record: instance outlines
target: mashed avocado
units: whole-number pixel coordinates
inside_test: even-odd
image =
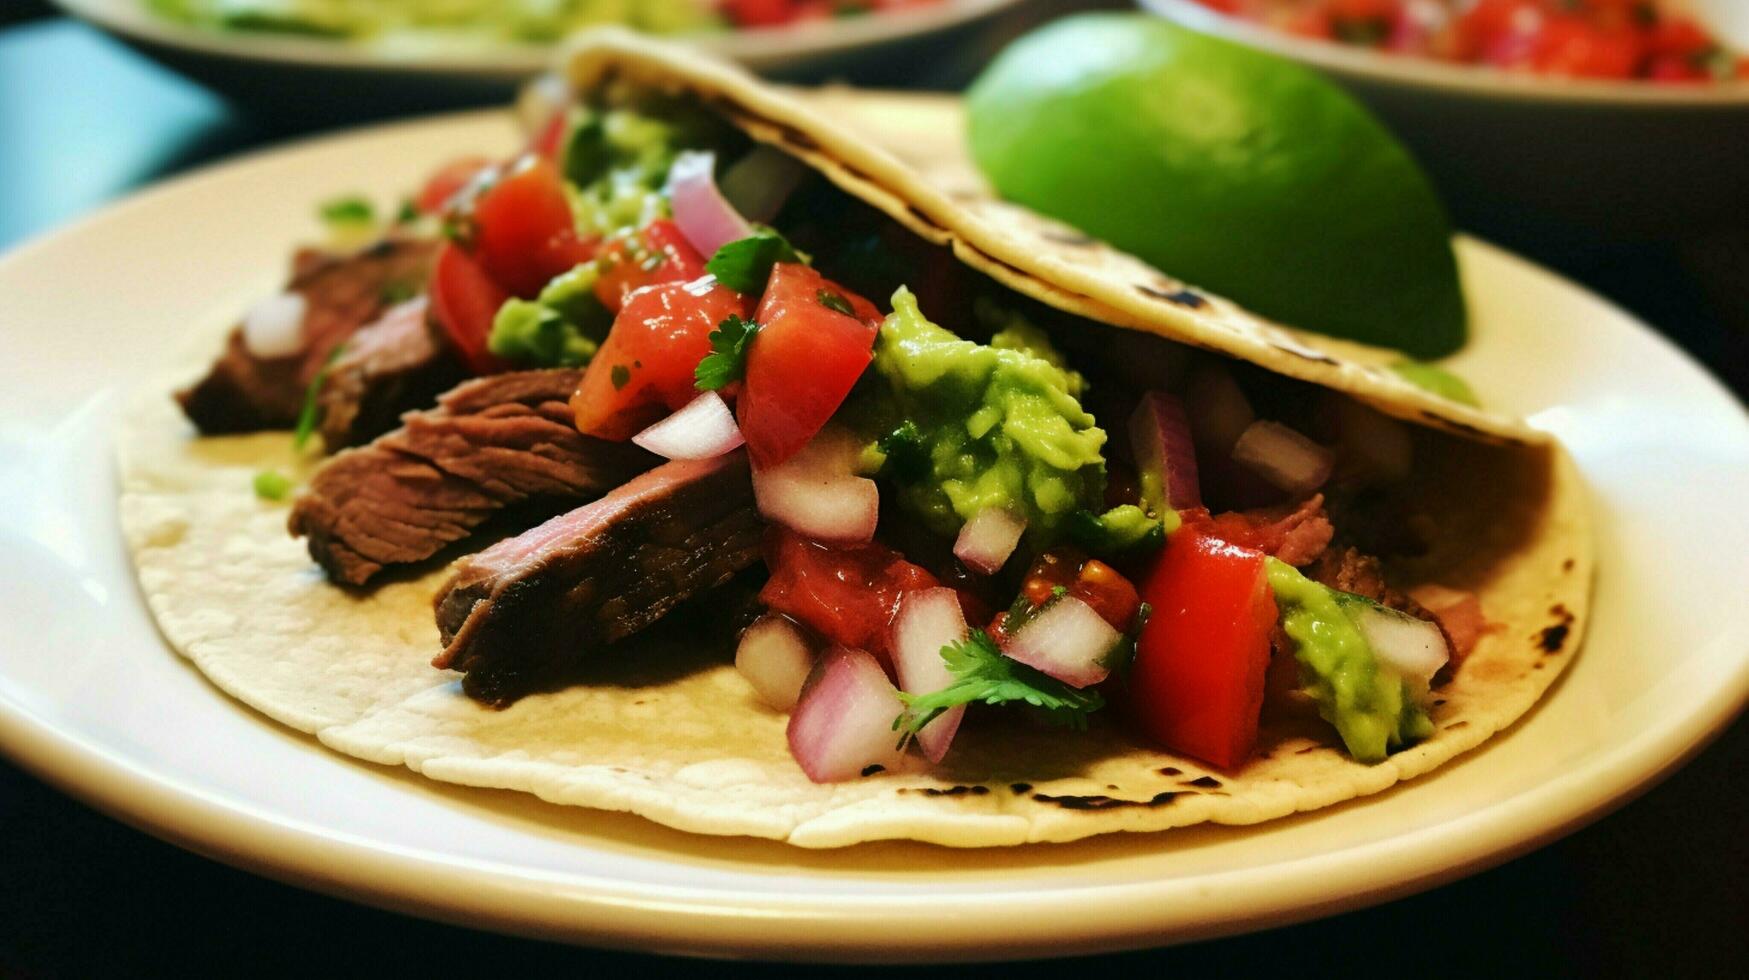
[[[611,326],[612,317],[593,292],[600,273],[594,261],[581,264],[551,281],[534,300],[510,299],[497,312],[488,341],[490,352],[515,364],[533,366],[584,366],[595,354]]]
[[[1271,557],[1267,562],[1267,576],[1281,613],[1281,627],[1295,642],[1303,689],[1315,699],[1321,716],[1336,727],[1351,755],[1359,762],[1382,761],[1389,749],[1430,736],[1432,725],[1409,682],[1382,668],[1361,632],[1344,611],[1345,600],[1364,601],[1313,582],[1287,564]]]
[[[1080,377],[1062,368],[1060,358],[1037,329],[1012,327],[999,332],[989,346],[966,341],[924,318],[909,290],[902,287],[892,298],[893,313],[883,322],[875,347],[874,367],[897,416],[907,422],[907,445],[916,465],[899,479],[899,500],[937,534],[950,535],[983,508],[1000,505],[1028,519],[1030,533],[1050,535],[1071,515],[1099,504],[1106,474],[1101,450],[1107,437],[1077,400],[1084,386]]]

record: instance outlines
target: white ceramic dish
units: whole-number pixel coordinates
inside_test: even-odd
[[[1749,80],[1709,85],[1671,85],[1539,77],[1384,53],[1294,36],[1220,14],[1192,0],[1137,0],[1140,6],[1187,27],[1306,64],[1329,75],[1368,105],[1399,135],[1434,176],[1462,224],[1516,240],[1538,236],[1538,226],[1561,224],[1560,245],[1601,233],[1610,237],[1686,235],[1749,211],[1749,167],[1742,166],[1743,148],[1749,144]],[[1688,0],[1687,7],[1722,37],[1749,50],[1749,4],[1738,0]]]
[[[261,32],[213,32],[161,19],[146,9],[144,0],[54,0],[67,11],[128,39],[199,54],[251,59],[274,65],[354,70],[367,69],[414,75],[461,77],[484,81],[516,83],[547,68],[556,45],[472,40],[395,40],[357,42]],[[777,70],[816,62],[854,50],[922,37],[975,21],[1014,4],[1017,0],[941,0],[935,3],[885,14],[701,35],[689,40],[704,50],[760,70]]]
[[[175,180],[0,259],[0,603],[0,749],[71,793],[161,837],[263,874],[370,903],[484,928],[647,950],[820,959],[1002,958],[1156,945],[1292,922],[1424,889],[1536,847],[1624,802],[1695,753],[1749,698],[1749,613],[1739,595],[1749,553],[1739,504],[1749,493],[1749,419],[1716,383],[1641,323],[1536,267],[1472,240],[1459,253],[1477,322],[1475,343],[1455,361],[1492,405],[1529,414],[1567,440],[1594,489],[1601,541],[1596,618],[1584,651],[1545,702],[1520,725],[1435,774],[1375,797],[1251,829],[1211,828],[978,853],[889,843],[820,854],[760,841],[691,837],[631,818],[555,807],[515,794],[454,789],[338,756],[228,700],[162,644],[138,596],[116,528],[109,430],[121,390],[140,381],[192,335],[216,328],[277,281],[291,244],[316,231],[311,202],[356,189],[389,198],[449,154],[508,148],[515,134],[507,116],[474,114],[373,129],[260,155]]]

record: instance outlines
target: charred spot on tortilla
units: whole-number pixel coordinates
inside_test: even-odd
[[[1339,362],[1333,358],[1320,352],[1310,350],[1294,345],[1276,343],[1271,345],[1277,350],[1312,362],[1338,366]]]
[[[1183,771],[1179,768],[1174,766],[1166,766],[1157,770],[1160,775],[1170,777],[1181,775]]]
[[[1571,572],[1574,568],[1576,563],[1574,558],[1568,558],[1563,561],[1562,566],[1562,572]]]
[[[1040,237],[1059,244],[1077,247],[1087,247],[1096,244],[1096,239],[1086,234],[1066,229],[1047,229],[1039,232]]]
[[[885,771],[885,767],[880,764],[871,764],[861,769],[861,776],[866,777],[878,774]]]
[[[1540,632],[1537,642],[1546,655],[1551,655],[1561,651],[1571,627],[1569,622],[1562,622],[1547,627]]]
[[[1221,787],[1223,785],[1220,780],[1212,776],[1205,775],[1194,779],[1186,781],[1182,785],[1201,788],[1214,789]]]
[[[1199,294],[1187,288],[1163,289],[1145,284],[1137,284],[1135,288],[1146,296],[1155,299],[1192,309],[1199,309],[1207,305],[1207,300]]]
[[[1169,804],[1184,793],[1176,791],[1163,791],[1145,800],[1135,800],[1111,797],[1104,795],[1057,795],[1038,793],[1031,795],[1035,801],[1053,804],[1067,810],[1084,811],[1096,811],[1135,807],[1155,807]]]
[[[1010,785],[1010,791],[1017,795],[1023,795],[1031,791],[1032,784],[1024,782],[1017,782]]]
[[[969,795],[979,796],[986,795],[990,792],[989,787],[982,785],[968,785],[961,784],[948,787],[904,787],[899,790],[900,794],[913,793],[929,797],[955,797]]]

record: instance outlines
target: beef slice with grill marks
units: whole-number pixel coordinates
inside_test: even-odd
[[[597,500],[458,562],[453,576],[434,599],[435,614],[444,646],[433,665],[464,672],[463,691],[478,700],[501,707],[560,676],[600,649],[646,628],[684,602],[724,583],[760,560],[761,524],[754,506],[749,466],[743,451],[709,460],[667,462]]]
[[[423,291],[438,247],[436,241],[388,238],[349,256],[319,256],[310,252],[299,253],[287,291],[302,293],[307,303],[300,350],[284,357],[257,358],[245,345],[241,325],[232,329],[223,352],[204,377],[175,396],[188,417],[204,434],[235,433],[292,427],[299,417],[307,388],[337,347],[376,319],[400,297]]]
[[[402,426],[366,446],[342,451],[322,466],[294,505],[288,524],[292,534],[307,537],[310,554],[336,582],[364,584],[386,567],[423,561],[508,512],[542,515],[595,498],[656,464],[658,458],[628,443],[613,443],[584,436],[575,429],[568,401],[581,376],[581,369],[553,369],[495,375],[466,382],[440,397],[436,409],[406,414]]]
[[[357,331],[329,367],[318,397],[321,433],[328,452],[362,444],[396,427],[403,412],[432,404],[439,394],[466,378],[466,372],[447,341],[428,319],[429,301],[421,296],[389,308],[381,318]]]

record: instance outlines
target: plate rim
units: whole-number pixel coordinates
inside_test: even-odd
[[[1570,832],[1635,798],[1704,749],[1749,703],[1749,656],[1687,714],[1642,729],[1572,771],[1464,816],[1378,841],[1262,866],[1152,882],[1084,885],[1089,902],[1063,903],[1061,890],[982,893],[979,920],[942,914],[967,903],[964,893],[935,900],[913,896],[796,896],[622,883],[568,873],[542,874],[497,862],[458,859],[424,849],[384,847],[342,831],[273,815],[225,793],[140,767],[73,731],[64,730],[0,690],[0,750],[51,785],[149,834],[248,871],[336,896],[434,919],[517,934],[637,950],[822,960],[984,960],[1119,950],[1213,937],[1309,919],[1412,894],[1508,860]],[[119,219],[128,212],[223,175],[358,139],[391,136],[399,129],[480,125],[504,114],[498,109],[423,117],[350,129],[260,149],[191,171],[127,196],[57,229],[36,235],[0,256],[0,278],[41,249]],[[1667,350],[1741,411],[1743,405],[1693,358],[1631,314],[1550,270],[1483,241],[1460,237],[1460,246],[1534,272],[1547,283],[1623,314],[1628,327]],[[1051,925],[997,951],[986,945],[991,925],[1025,913]],[[808,923],[779,947],[746,934],[750,918]],[[1356,883],[1334,898],[1317,888],[1326,870],[1348,870]],[[1208,902],[1246,909],[1210,922],[1200,908]],[[869,930],[869,914],[904,921],[905,930]],[[1350,853],[1360,847],[1379,858],[1355,871]]]

